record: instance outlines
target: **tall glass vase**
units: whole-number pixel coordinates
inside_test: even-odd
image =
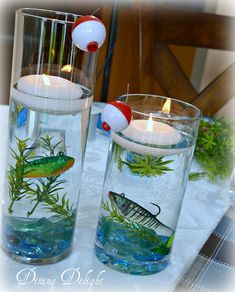
[[[3,207],[3,248],[11,257],[19,261],[32,264],[44,264],[56,262],[67,256],[71,251],[82,175],[84,155],[86,144],[90,108],[93,97],[94,74],[96,69],[97,53],[90,53],[79,50],[72,42],[71,33],[74,21],[81,16],[67,13],[35,9],[19,9],[16,14],[13,61],[12,69],[9,118],[8,157],[8,167],[6,171],[5,192]]]
[[[95,252],[100,261],[112,268],[125,273],[142,275],[151,274],[162,270],[167,266],[182,203],[196,140],[200,115],[200,111],[189,104],[173,99],[152,95],[134,94],[119,97],[119,100],[128,103],[132,110],[132,120],[128,128],[122,132],[112,132],[103,188],[101,208],[97,228],[95,244]]]

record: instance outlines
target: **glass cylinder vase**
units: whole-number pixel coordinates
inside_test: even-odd
[[[151,95],[138,94],[122,95],[119,100],[127,103],[132,108],[132,120],[127,129],[122,132],[112,132],[104,182],[101,207],[97,228],[95,244],[95,254],[103,263],[112,268],[125,273],[142,275],[155,273],[162,270],[167,266],[182,203],[194,150],[200,116],[200,111],[190,104],[174,99]]]
[[[32,264],[46,264],[56,262],[67,256],[71,252],[83,166],[84,154],[86,144],[90,109],[93,97],[93,87],[97,57],[97,53],[91,53],[80,50],[72,43],[71,32],[74,22],[81,16],[73,14],[53,11],[34,9],[19,9],[16,13],[14,45],[9,112],[8,165],[6,173],[5,195],[3,205],[3,249],[13,258],[19,261]]]

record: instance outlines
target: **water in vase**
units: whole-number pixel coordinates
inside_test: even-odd
[[[88,120],[92,95],[88,89],[82,87],[83,95],[80,99],[66,102],[66,98],[58,102],[37,96],[31,96],[33,102],[28,103],[27,96],[20,92],[14,86],[10,106],[9,151],[7,176],[5,190],[9,194],[4,202],[6,207],[3,216],[3,248],[10,256],[20,261],[28,263],[42,263],[55,262],[69,254],[71,250],[76,217],[79,191],[82,175],[83,161],[88,125]]]
[[[190,162],[192,158],[194,141],[192,137],[185,133],[181,133],[181,141],[177,144],[164,149],[164,146],[159,146],[159,153],[166,153],[168,154],[150,155],[146,155],[140,154],[130,151],[113,141],[110,147],[103,190],[103,195],[100,214],[97,229],[95,245],[95,252],[98,258],[106,265],[117,270],[131,274],[141,275],[150,274],[160,271],[167,266],[177,224],[188,174]]]

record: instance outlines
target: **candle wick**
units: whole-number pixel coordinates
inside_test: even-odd
[[[148,119],[146,130],[152,132],[153,130],[153,124],[152,113],[150,113],[149,120]]]
[[[46,86],[50,86],[50,84],[51,86],[50,81],[47,75],[45,74],[42,75],[44,85]]]
[[[129,83],[127,83],[127,87],[126,96],[126,104],[128,102],[128,98],[129,90]]]

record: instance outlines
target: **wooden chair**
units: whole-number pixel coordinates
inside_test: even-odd
[[[184,46],[188,46],[224,50],[235,50],[235,42],[234,38],[235,32],[235,17],[224,16],[220,15],[167,8],[160,5],[142,5],[141,10],[143,15],[148,15],[148,17],[142,17],[143,55],[143,74],[142,78],[143,82],[146,74],[153,77],[160,85],[164,90],[168,96],[174,97],[174,96],[191,103],[199,107],[205,115],[213,115],[235,95],[235,63],[228,68],[202,91],[198,93],[194,88],[169,47],[170,44]]]

